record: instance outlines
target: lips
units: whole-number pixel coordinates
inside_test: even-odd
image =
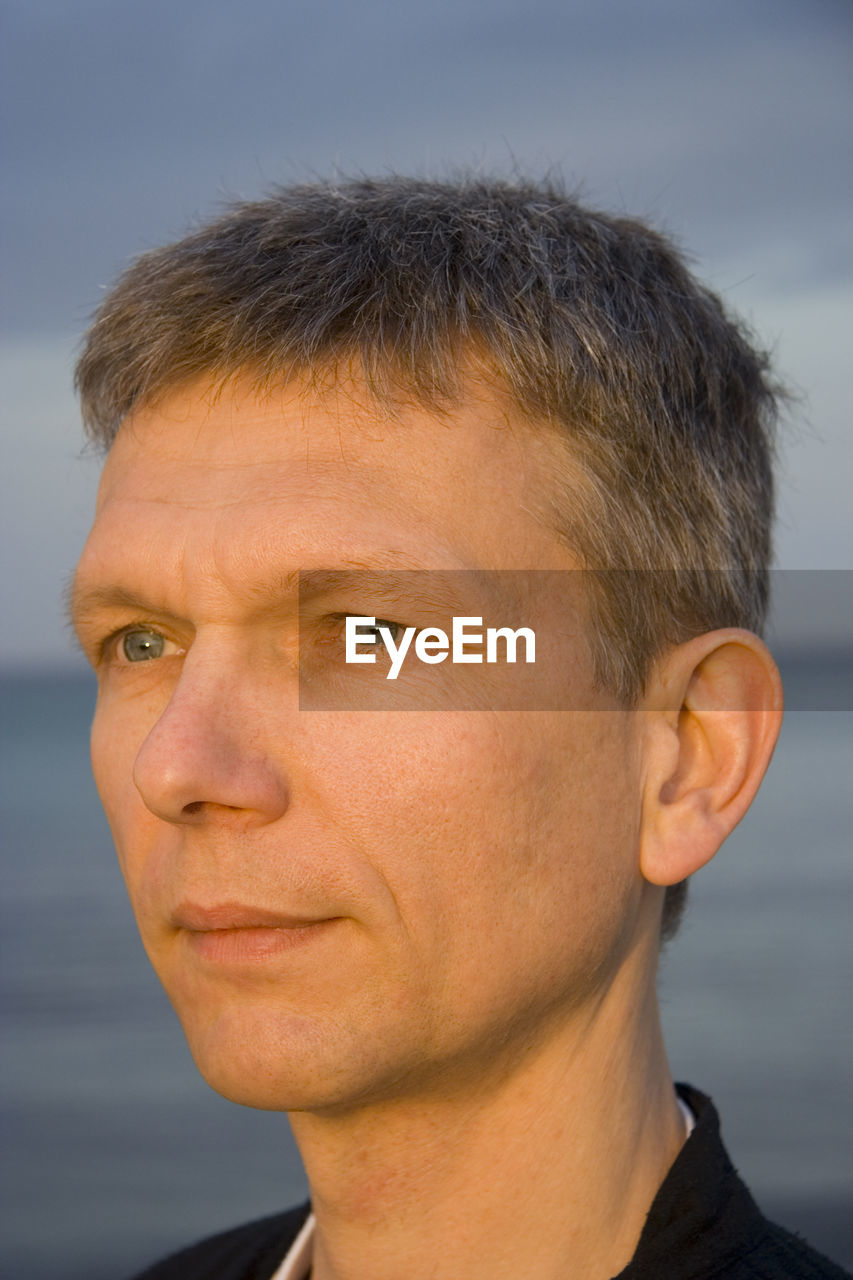
[[[267,909],[230,902],[206,907],[185,901],[177,907],[172,916],[173,926],[193,932],[204,932],[258,928],[287,929],[297,929],[318,923],[318,917],[300,917],[272,911]]]
[[[236,967],[255,966],[317,940],[339,921],[341,917],[298,917],[248,905],[229,903],[206,906],[184,902],[172,913],[171,922],[175,928],[182,931],[187,944],[197,957],[217,966]]]

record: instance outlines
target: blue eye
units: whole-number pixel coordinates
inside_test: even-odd
[[[128,661],[134,663],[158,658],[162,656],[165,645],[164,637],[155,631],[144,629],[138,629],[126,633],[122,640],[122,652]]]

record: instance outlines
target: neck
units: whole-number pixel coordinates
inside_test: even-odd
[[[561,1029],[519,1063],[467,1087],[361,1108],[342,1117],[297,1112],[290,1119],[306,1165],[317,1223],[313,1280],[384,1280],[456,1277],[496,1280],[523,1275],[531,1280],[606,1280],[620,1271],[633,1255],[649,1207],[685,1136],[665,1057],[653,984],[628,991],[617,981],[594,1012]]]

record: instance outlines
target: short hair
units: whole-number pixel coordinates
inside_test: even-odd
[[[590,570],[593,655],[597,680],[630,705],[639,697],[653,660],[672,644],[724,625],[761,631],[767,609],[773,499],[773,431],[780,393],[747,330],[691,272],[673,242],[640,221],[587,209],[557,184],[472,178],[443,182],[393,177],[278,187],[265,200],[240,204],[179,242],[144,254],[126,270],[95,314],[75,375],[89,436],[107,449],[126,414],[182,383],[205,374],[223,379],[250,372],[264,385],[294,374],[322,374],[354,360],[377,397],[400,385],[429,407],[453,405],[461,393],[460,371],[465,353],[475,353],[527,418],[556,428],[567,440],[565,472],[554,477],[554,524]],[[671,936],[684,904],[684,885],[668,888],[662,930]]]

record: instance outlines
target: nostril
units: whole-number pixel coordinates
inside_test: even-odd
[[[207,809],[213,808],[220,810],[239,812],[241,807],[233,805],[221,804],[217,802],[209,802],[201,801],[190,802],[182,807],[182,814],[184,817],[195,816],[204,814]]]

